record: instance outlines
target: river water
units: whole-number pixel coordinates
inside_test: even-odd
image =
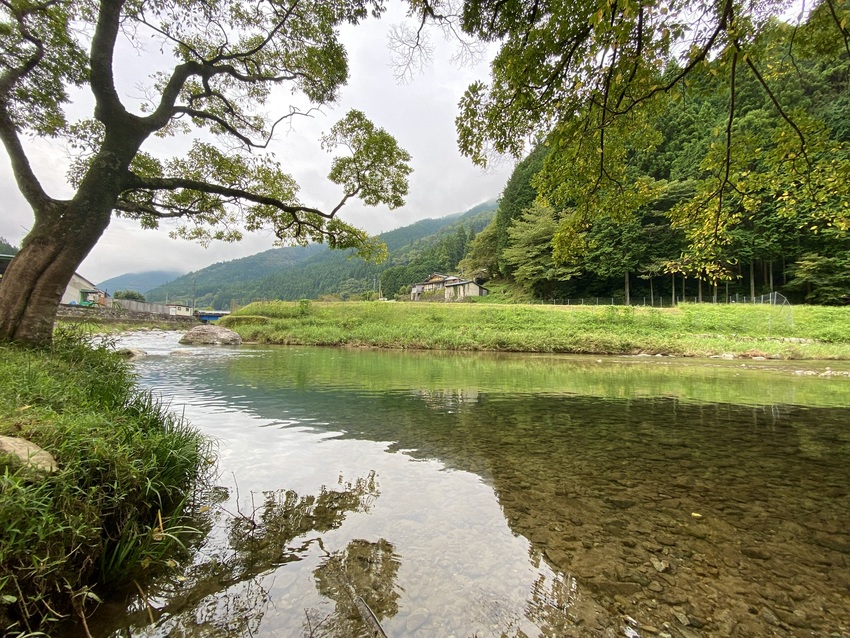
[[[89,624],[95,636],[157,636],[366,637],[379,626],[388,637],[464,638],[562,636],[809,636],[850,637],[850,366],[812,367],[771,362],[513,355],[292,347],[183,348],[174,332],[127,334],[121,344],[149,352],[135,363],[142,386],[153,389],[218,443],[217,485],[198,520],[204,534],[193,549],[193,558],[123,597],[105,604]]]

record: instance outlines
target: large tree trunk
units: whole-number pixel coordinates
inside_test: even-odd
[[[630,272],[626,271],[625,276],[625,305],[630,305],[630,280],[629,273]]]
[[[145,136],[144,132],[129,126],[115,126],[118,132],[106,135],[103,143],[71,200],[56,200],[37,193],[30,198],[35,218],[33,228],[23,241],[21,249],[9,265],[0,283],[0,343],[11,342],[29,346],[42,346],[51,344],[55,317],[64,291],[76,270],[98,241],[108,226],[119,195],[126,188],[129,175],[127,169]],[[21,169],[18,179],[27,185],[27,173]]]
[[[99,212],[90,209],[82,210],[76,202],[52,202],[49,210],[39,211],[33,228],[24,240],[20,251],[9,265],[0,283],[0,342],[12,342],[29,346],[41,346],[50,344],[57,310],[65,289],[74,273],[104,232],[111,218],[111,207]]]

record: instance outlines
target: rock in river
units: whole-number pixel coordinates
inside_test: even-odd
[[[235,332],[224,327],[212,325],[201,325],[193,328],[180,339],[179,343],[186,345],[240,345],[242,341],[241,337]]]

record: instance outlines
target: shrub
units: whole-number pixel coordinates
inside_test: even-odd
[[[269,318],[264,316],[254,315],[227,315],[218,320],[218,324],[225,327],[231,328],[235,326],[251,326],[264,325],[269,322]]]

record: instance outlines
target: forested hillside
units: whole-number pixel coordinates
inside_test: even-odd
[[[4,238],[0,236],[0,254],[15,254],[18,252],[18,248],[14,246],[8,241]]]
[[[762,63],[782,87],[783,112],[753,76],[739,72],[733,86],[723,74],[699,76],[684,89],[669,93],[655,113],[643,147],[625,154],[627,180],[619,197],[609,192],[594,205],[571,206],[568,198],[537,198],[539,188],[551,194],[561,188],[545,180],[570,182],[570,167],[552,165],[558,161],[545,140],[519,165],[506,186],[495,221],[477,236],[461,266],[516,283],[539,298],[617,297],[622,301],[672,299],[674,282],[677,297],[751,296],[777,290],[797,301],[817,303],[847,303],[850,299],[850,218],[847,199],[835,194],[834,180],[850,178],[850,67],[846,60],[800,46],[793,61],[787,56],[793,29],[778,22],[764,32],[759,46]],[[807,156],[789,150],[780,162],[775,160],[790,134],[786,118],[792,113],[811,141]],[[821,182],[803,184],[794,171],[807,162],[830,167],[819,172]],[[659,79],[659,84],[680,71],[674,64]],[[734,144],[736,155],[727,153]]]
[[[379,287],[389,296],[434,271],[455,269],[475,235],[490,222],[496,207],[496,202],[487,202],[462,213],[436,219],[425,219],[408,226],[381,234],[379,238],[388,246],[389,258],[384,263],[374,264],[354,256],[352,251],[335,251],[322,244],[274,249],[241,259],[219,263],[186,275],[148,292],[145,297],[150,301],[164,301],[167,295],[170,301],[191,301],[194,295],[196,307],[230,308],[231,302],[241,305],[257,299],[295,300],[305,298],[333,297],[343,299],[377,298]]]

